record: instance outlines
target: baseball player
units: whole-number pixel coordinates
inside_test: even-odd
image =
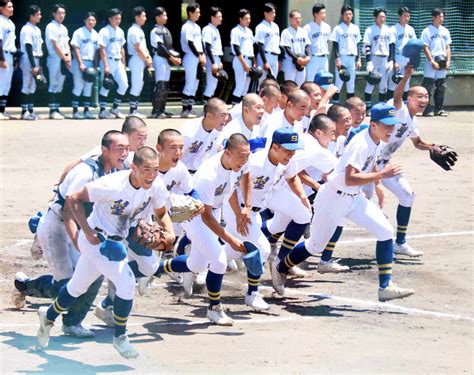
[[[423,30],[421,37],[424,43],[424,50],[426,57],[424,68],[424,77],[422,85],[426,88],[430,97],[433,90],[433,86],[435,86],[433,97],[434,99],[434,111],[430,105],[426,108],[423,114],[425,116],[432,117],[433,115],[440,116],[446,116],[449,114],[443,109],[444,97],[446,86],[445,80],[451,63],[451,48],[450,46],[452,42],[449,30],[441,25],[444,21],[445,15],[444,11],[439,8],[434,8],[432,12],[432,21],[434,22]]]
[[[97,22],[96,16],[94,12],[87,12],[84,18],[84,26],[76,30],[73,34],[71,41],[74,57],[72,64],[72,70],[74,85],[72,96],[73,119],[96,119],[89,109],[91,101],[91,97],[93,82],[86,82],[83,77],[82,72],[89,68],[94,68],[97,66],[98,42],[99,36],[97,32],[94,28]],[[80,113],[78,108],[80,103],[80,97],[82,93],[83,98],[84,114]]]
[[[170,65],[181,65],[181,60],[177,52],[173,48],[173,42],[171,33],[166,26],[168,19],[166,8],[161,7],[157,7],[154,12],[156,25],[150,34],[150,42],[154,52],[153,59],[153,65],[155,73],[155,78],[156,84],[153,92],[152,103],[153,105],[152,118],[164,119],[170,117],[165,111],[166,103],[170,90],[169,86],[170,74]]]
[[[200,17],[201,13],[199,4],[189,4],[186,9],[188,19],[183,25],[181,29],[181,36],[180,40],[182,49],[184,53],[183,61],[183,65],[185,72],[185,84],[183,90],[182,105],[183,109],[181,115],[184,118],[195,118],[196,116],[192,108],[195,102],[195,97],[199,84],[202,73],[202,68],[206,63],[206,58],[203,49],[201,32],[201,28],[197,23]]]
[[[59,111],[59,105],[60,95],[63,89],[65,79],[64,70],[70,70],[71,66],[71,53],[69,43],[68,29],[63,24],[66,14],[66,10],[63,4],[55,4],[53,7],[53,20],[46,26],[45,37],[46,45],[48,52],[47,65],[49,73],[49,97],[50,119],[61,120],[65,118]]]
[[[389,27],[385,25],[386,19],[386,10],[378,8],[373,11],[375,23],[365,30],[363,41],[365,54],[367,62],[366,68],[368,73],[377,72],[381,75],[381,80],[379,84],[379,102],[386,102],[387,79],[388,73],[393,70],[394,59],[395,55],[395,37]],[[367,107],[368,113],[372,106],[372,94],[374,86],[367,81],[365,88],[365,100]]]
[[[374,166],[384,144],[394,131],[394,126],[400,122],[395,116],[395,107],[380,102],[371,109],[371,126],[354,137],[346,149],[340,161],[326,183],[319,190],[314,203],[314,215],[312,221],[313,230],[309,239],[296,245],[292,251],[282,260],[272,264],[272,282],[275,289],[280,295],[284,295],[285,289],[284,285],[286,280],[289,268],[322,251],[332,236],[340,220],[347,218],[371,232],[377,237],[376,256],[379,273],[379,284],[378,297],[381,302],[413,295],[415,290],[401,288],[392,283],[391,279],[393,259],[393,251],[392,228],[388,220],[380,209],[373,203],[365,198],[360,191],[360,186],[374,181],[399,175],[401,171],[401,165],[387,164],[381,171],[372,172]]]
[[[345,147],[346,141],[349,131],[351,127],[352,119],[350,112],[346,106],[338,104],[333,104],[327,112],[328,117],[335,123],[336,127],[336,140],[329,145],[329,150],[339,159],[342,155]]]
[[[145,117],[138,112],[139,97],[142,91],[144,82],[144,70],[152,67],[152,59],[147,47],[146,42],[145,35],[142,29],[147,19],[145,10],[141,5],[133,9],[135,23],[128,29],[127,36],[127,49],[130,57],[129,62],[129,66],[131,73],[130,102],[130,115],[134,115],[140,117]]]
[[[83,188],[87,184],[119,169],[128,155],[128,139],[123,133],[113,130],[106,132],[102,138],[102,150],[99,157],[90,158],[79,164],[70,171],[62,183],[58,187],[56,199],[42,218],[38,227],[37,236],[52,275],[44,275],[32,280],[20,272],[15,275],[15,289],[12,296],[16,307],[20,308],[25,302],[25,296],[31,296],[45,298],[56,298],[61,288],[70,280],[77,265],[80,254],[74,242],[77,235],[76,225],[71,216],[70,210],[65,206],[66,200],[69,196]],[[95,333],[85,328],[81,324],[92,304],[103,281],[103,277],[96,277],[86,292],[73,303],[67,314],[63,316],[63,332],[68,335],[83,338],[93,337]],[[91,207],[87,207],[88,213]]]
[[[22,28],[20,34],[20,47],[22,54],[20,62],[20,67],[22,71],[22,78],[21,103],[22,109],[21,118],[24,120],[36,120],[37,116],[34,110],[34,100],[36,89],[35,77],[40,71],[40,59],[43,55],[42,47],[43,41],[41,31],[37,25],[41,20],[42,16],[41,9],[36,5],[31,5],[28,9],[28,22]]]
[[[116,287],[114,302],[115,331],[113,341],[114,348],[125,358],[136,358],[139,354],[130,344],[126,331],[127,321],[132,308],[135,288],[135,278],[126,260],[126,249],[119,241],[127,236],[130,228],[136,218],[149,206],[153,207],[156,219],[165,229],[164,246],[170,249],[174,240],[173,228],[166,209],[166,200],[168,193],[161,179],[156,178],[158,174],[158,155],[154,149],[144,146],[135,153],[131,170],[120,171],[86,184],[84,188],[68,197],[67,203],[77,224],[81,228],[75,238],[74,244],[81,251],[81,255],[70,281],[62,287],[54,303],[48,307],[41,307],[38,311],[40,326],[37,336],[40,349],[47,347],[51,328],[56,318],[62,313],[66,312],[74,301],[87,290],[92,281],[103,275],[112,281]],[[86,219],[83,207],[84,202],[94,202],[92,214]],[[104,246],[114,246],[114,253],[109,253],[107,247],[102,246],[99,234],[107,238]]]
[[[410,20],[410,12],[409,7],[403,6],[398,9],[399,18],[399,22],[390,28],[395,37],[395,50],[394,69],[389,73],[388,81],[387,100],[393,98],[393,92],[397,84],[394,82],[393,77],[395,75],[403,76],[404,69],[409,59],[403,56],[403,48],[409,39],[416,39],[416,34],[414,29],[408,24]],[[404,92],[404,100],[407,100],[408,91],[410,82],[408,80]]]
[[[118,118],[122,119],[126,117],[120,112],[119,107],[128,88],[128,83],[126,71],[124,46],[126,42],[124,31],[119,26],[122,19],[122,12],[116,8],[111,8],[108,13],[108,25],[102,28],[99,32],[99,43],[101,78],[102,86],[99,92],[99,103],[100,109],[99,118],[102,119]],[[116,94],[110,112],[106,110],[107,102],[107,98],[109,94],[109,89],[105,88],[103,84],[105,76],[111,76],[117,85]]]
[[[276,79],[278,75],[279,67],[278,57],[281,53],[280,46],[280,30],[278,25],[274,22],[276,15],[276,11],[277,9],[275,5],[271,3],[265,3],[263,8],[264,18],[257,26],[255,30],[255,41],[258,47],[259,53],[257,57],[257,65],[263,67],[264,72],[259,82],[259,86],[264,79],[270,76]]]
[[[310,62],[311,54],[311,41],[306,30],[300,27],[302,17],[300,12],[296,10],[292,10],[289,15],[290,21],[290,26],[281,32],[281,45],[285,52],[282,67],[284,74],[284,79],[295,81],[299,87],[306,79],[306,65]]]
[[[346,86],[347,98],[354,96],[355,88],[356,70],[359,70],[361,66],[361,59],[359,53],[359,44],[361,40],[361,36],[359,27],[352,23],[354,12],[352,7],[348,5],[344,5],[341,9],[341,14],[342,22],[335,27],[334,28],[331,35],[331,39],[333,43],[333,49],[335,60],[335,64],[336,72],[340,70],[343,66],[349,70],[350,74],[350,80],[346,82]],[[333,96],[333,100],[336,104],[340,98],[340,93],[344,84],[344,82],[340,79],[339,74],[336,74],[336,85],[339,91]]]
[[[8,96],[10,90],[14,67],[13,66],[13,55],[17,52],[15,42],[16,38],[15,31],[15,24],[10,19],[13,14],[13,3],[10,1],[1,1],[0,4],[0,120],[9,120],[9,115],[5,114],[5,110]]]
[[[206,88],[203,94],[204,105],[212,97],[214,96],[218,81],[215,76],[219,70],[224,69],[221,60],[223,53],[221,38],[218,28],[222,23],[223,18],[221,8],[215,7],[210,7],[210,23],[202,29],[202,38],[206,54]]]
[[[319,71],[329,72],[328,56],[329,54],[328,41],[331,35],[331,27],[325,22],[326,16],[326,7],[322,4],[315,4],[312,9],[313,21],[312,21],[303,27],[307,31],[311,44],[311,59],[306,68],[306,76],[308,81],[313,81],[315,74]]]
[[[361,131],[369,127],[369,124],[362,124],[365,119],[366,115],[366,106],[363,100],[356,96],[346,99],[345,105],[349,110],[352,120],[351,128],[347,137],[346,144],[352,139],[352,137]]]

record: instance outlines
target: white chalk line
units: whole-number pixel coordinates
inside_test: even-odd
[[[453,232],[435,233],[430,233],[414,235],[407,235],[405,238],[410,239],[430,238],[437,237],[461,236],[468,235],[474,235],[474,231],[461,231],[457,232]],[[375,238],[355,238],[348,240],[342,240],[338,241],[338,244],[351,244],[360,243],[373,242],[378,240]]]

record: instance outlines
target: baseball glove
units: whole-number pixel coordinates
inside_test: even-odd
[[[172,221],[173,222],[179,223],[191,220],[196,210],[199,205],[199,202],[190,196],[178,194],[170,193],[170,203],[171,207],[169,211],[169,214]]]
[[[430,149],[430,158],[437,164],[445,170],[448,171],[452,169],[451,167],[454,166],[457,161],[457,153],[451,147],[444,145],[436,145]]]
[[[300,57],[303,58],[306,56],[304,55],[298,55],[296,56],[297,58],[293,60],[295,67],[297,71],[303,71],[305,67],[305,65],[302,65],[298,64],[297,59],[298,58]]]
[[[165,235],[164,237],[165,230],[159,224],[155,223],[149,224],[144,219],[140,219],[135,227],[131,231],[131,240],[135,242],[139,245],[152,250],[161,251],[165,250]]]

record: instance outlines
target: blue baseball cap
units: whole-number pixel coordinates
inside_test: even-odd
[[[396,111],[395,107],[382,102],[377,104],[372,107],[371,112],[371,121],[380,122],[386,125],[395,125],[401,122],[395,115]]]
[[[272,137],[272,143],[278,144],[288,150],[298,150],[304,148],[303,142],[300,141],[298,133],[289,128],[280,128],[275,130]]]
[[[315,83],[319,86],[325,90],[327,90],[334,82],[334,78],[333,74],[329,72],[320,71],[316,73],[316,74],[313,81]]]

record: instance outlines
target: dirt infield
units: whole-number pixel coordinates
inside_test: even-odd
[[[61,335],[60,320],[53,329],[49,349],[43,352],[31,351],[38,326],[36,309],[49,301],[30,298],[22,312],[11,308],[10,296],[15,272],[20,270],[33,277],[47,272],[46,261],[32,261],[29,251],[32,238],[25,222],[31,214],[46,207],[52,187],[66,163],[98,144],[103,133],[111,128],[120,128],[121,121],[41,121],[30,123],[15,121],[0,123],[1,140],[0,287],[0,345],[1,373],[140,373],[305,373],[473,373],[473,225],[474,141],[473,112],[454,112],[447,118],[419,119],[419,126],[423,139],[453,146],[461,156],[455,171],[445,172],[429,160],[428,154],[415,150],[408,141],[394,158],[405,166],[405,174],[417,195],[409,231],[409,244],[425,253],[422,259],[399,258],[394,266],[394,280],[402,286],[415,288],[416,294],[410,298],[392,303],[377,303],[377,267],[375,261],[375,244],[371,235],[350,224],[335,251],[335,256],[342,258],[341,263],[351,266],[352,272],[340,275],[321,275],[316,272],[318,258],[314,258],[304,266],[311,272],[308,279],[288,282],[288,297],[282,298],[273,295],[268,272],[264,277],[262,292],[272,306],[270,313],[254,313],[244,305],[245,277],[244,272],[230,273],[224,278],[223,301],[230,309],[229,315],[237,322],[229,328],[210,325],[205,318],[206,295],[201,292],[189,299],[181,298],[179,287],[166,276],[155,280],[147,297],[136,297],[129,327],[129,337],[142,355],[136,360],[123,360],[111,345],[113,331],[100,324],[91,313],[84,322],[96,333],[96,339],[83,341]],[[159,131],[166,127],[180,126],[181,120],[149,120],[149,145],[154,145]],[[385,212],[394,225],[397,200],[387,192]]]

